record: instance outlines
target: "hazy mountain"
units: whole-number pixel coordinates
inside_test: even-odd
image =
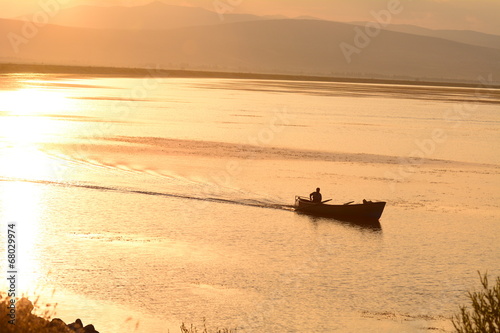
[[[210,11],[202,8],[167,5],[161,2],[155,2],[142,6],[130,7],[116,6],[110,7],[88,6],[79,6],[65,9],[60,12],[51,21],[52,24],[74,27],[105,29],[134,30],[157,30],[226,23],[267,19],[266,17],[261,17],[253,15],[224,13],[220,15],[214,11]]]
[[[287,19],[283,16],[259,16],[247,14],[233,14],[229,12],[220,15],[213,11],[197,7],[173,6],[158,1],[142,6],[131,7],[115,6],[110,7],[90,6],[80,6],[64,9],[51,19],[52,24],[74,27],[105,29],[132,30],[163,30],[188,27],[250,21]],[[500,36],[471,31],[439,30],[434,30],[411,25],[403,25],[391,24],[384,28],[387,30],[431,37],[441,38],[472,45],[500,49]],[[305,16],[300,16],[293,19],[312,20],[321,20],[315,17]],[[364,26],[367,22],[353,22],[353,24]]]
[[[306,15],[302,15],[300,16],[294,17],[294,19],[307,20],[322,20],[316,17]]]
[[[397,32],[386,31],[369,40],[369,45],[358,48],[358,53],[351,54],[351,63],[347,62],[340,46],[349,44],[354,47],[356,32],[353,25],[349,24],[312,20],[265,20],[198,27],[193,27],[164,31],[140,31],[106,30],[72,28],[50,25],[40,28],[39,33],[24,44],[19,45],[19,54],[14,51],[7,38],[0,39],[0,58],[11,61],[30,61],[56,64],[87,65],[104,65],[134,67],[157,65],[164,68],[178,68],[273,73],[314,74],[337,76],[401,77],[421,79],[437,78],[475,81],[479,76],[492,74],[497,81],[500,76],[500,50],[469,45],[437,38]],[[0,19],[0,33],[5,36],[10,32],[21,33],[25,22]]]
[[[385,27],[385,30],[408,33],[423,36],[435,37],[468,44],[478,46],[500,49],[500,36],[467,30],[434,30],[412,25],[404,25],[392,24]],[[353,24],[364,26],[367,22],[353,22]]]

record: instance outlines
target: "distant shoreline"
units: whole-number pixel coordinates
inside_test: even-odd
[[[269,80],[300,81],[334,82],[351,83],[406,85],[415,86],[434,86],[453,87],[476,88],[480,87],[481,82],[476,83],[454,82],[427,81],[396,79],[382,79],[366,78],[344,77],[336,77],[305,75],[281,74],[248,73],[228,72],[202,71],[193,70],[132,68],[118,67],[94,66],[85,66],[30,64],[8,63],[0,63],[0,74],[31,73],[54,74],[67,74],[93,76],[118,77],[128,77],[132,78],[149,76],[179,78],[217,78],[240,79]],[[492,85],[487,88],[500,89],[500,85]]]

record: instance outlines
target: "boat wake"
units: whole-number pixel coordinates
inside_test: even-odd
[[[255,199],[231,199],[216,197],[200,197],[189,195],[184,195],[175,193],[141,190],[136,189],[97,185],[72,182],[61,182],[46,180],[39,180],[16,178],[0,177],[0,182],[20,182],[45,185],[87,189],[91,190],[122,193],[129,194],[156,196],[173,198],[190,200],[211,202],[225,204],[229,204],[279,210],[286,210],[293,211],[293,205],[288,205],[263,201]]]

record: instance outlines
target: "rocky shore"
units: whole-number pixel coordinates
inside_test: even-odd
[[[62,320],[58,318],[48,319],[50,312],[51,304],[44,305],[48,308],[44,313],[46,317],[33,314],[32,311],[35,309],[36,301],[34,305],[29,299],[25,298],[18,299],[14,304],[11,299],[0,297],[0,332],[26,332],[49,333],[99,333],[92,324],[84,325],[80,319],[76,319],[73,323],[67,324]]]

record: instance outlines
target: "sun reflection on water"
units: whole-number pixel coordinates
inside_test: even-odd
[[[36,88],[28,88],[12,91],[0,91],[0,111],[5,111],[12,115],[20,116],[25,115],[32,115],[52,113],[56,113],[67,109],[71,101],[66,96],[63,92]]]
[[[40,89],[31,88],[12,91],[0,91],[0,219],[2,223],[2,235],[6,232],[8,223],[15,222],[17,226],[16,249],[16,260],[18,275],[17,294],[31,294],[40,287],[39,283],[43,261],[38,258],[38,249],[43,240],[43,211],[47,201],[46,192],[43,186],[33,182],[53,178],[57,161],[51,158],[41,151],[38,144],[52,141],[69,130],[64,123],[52,118],[51,115],[59,114],[70,108],[70,101],[63,93]],[[6,258],[2,258],[0,262],[4,263]]]
[[[15,222],[17,226],[16,247],[18,279],[18,293],[30,294],[41,286],[39,285],[41,270],[44,262],[39,260],[37,248],[43,240],[43,211],[47,201],[45,188],[41,185],[29,181],[34,180],[39,181],[53,176],[53,168],[52,161],[44,154],[35,148],[27,145],[20,145],[16,146],[0,149],[0,180],[4,180],[0,184],[0,218],[6,226],[2,226],[5,232],[7,223]]]
[[[27,145],[31,146],[44,140],[50,140],[52,135],[56,135],[63,130],[62,125],[49,116],[61,113],[71,108],[71,100],[66,97],[64,93],[47,90],[30,88],[13,91],[0,91],[0,114],[1,118],[0,127],[0,142],[12,146]]]
[[[4,222],[3,229],[7,229],[7,224],[15,222],[17,226],[16,243],[16,269],[18,273],[17,294],[19,295],[24,293],[29,294],[39,287],[38,283],[40,271],[40,263],[37,259],[37,249],[36,245],[39,241],[41,229],[42,191],[41,185],[23,182],[7,182],[1,185],[1,198],[2,202],[1,213]]]

